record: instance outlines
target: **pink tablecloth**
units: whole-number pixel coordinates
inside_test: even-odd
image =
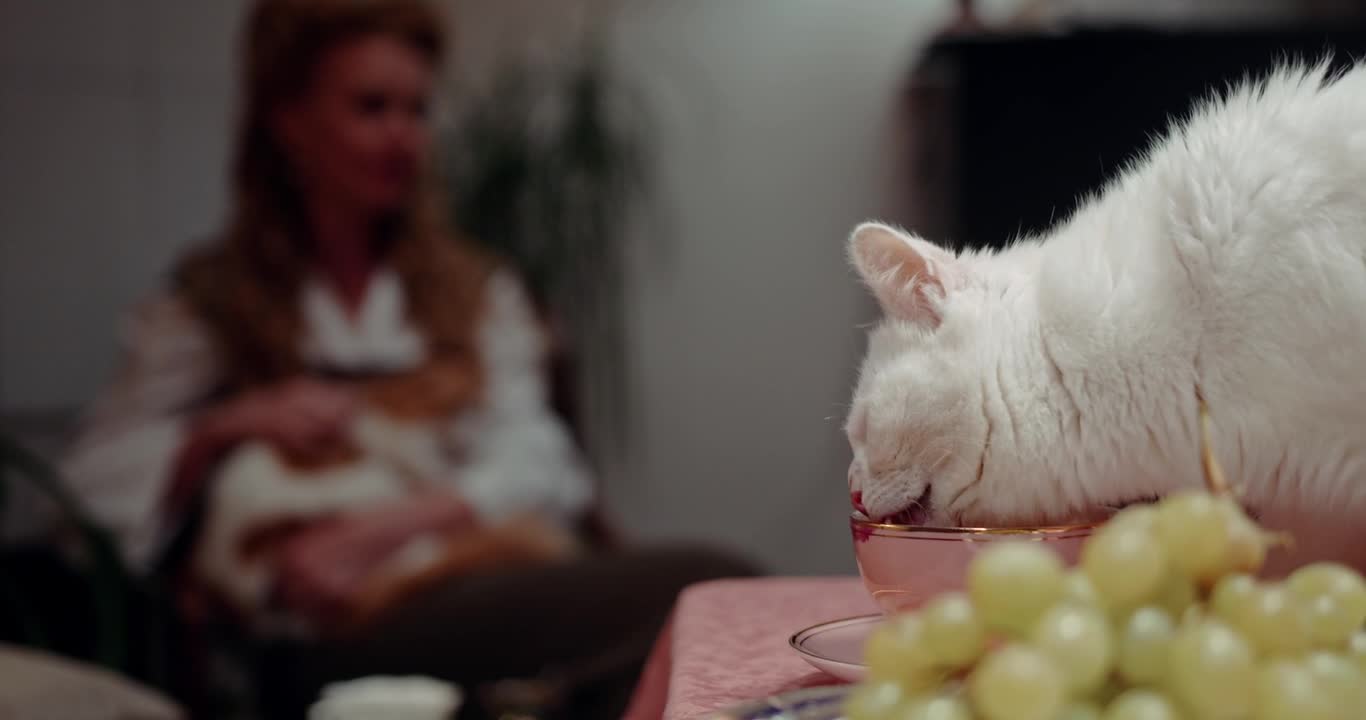
[[[840,683],[806,664],[787,644],[794,632],[822,622],[878,611],[857,578],[767,578],[761,579],[716,581],[693,586],[681,594],[669,627],[661,634],[626,717],[630,720],[693,720],[743,701],[805,687]]]

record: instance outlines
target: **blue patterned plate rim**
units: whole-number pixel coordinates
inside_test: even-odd
[[[846,684],[802,689],[744,703],[712,715],[706,720],[842,720],[842,705],[849,688]]]

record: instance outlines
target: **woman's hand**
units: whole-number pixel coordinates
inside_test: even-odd
[[[163,502],[167,512],[180,513],[199,492],[211,468],[235,445],[245,440],[258,439],[269,443],[294,458],[326,457],[329,451],[347,446],[343,431],[357,408],[352,394],[341,386],[311,379],[300,378],[245,393],[203,413],[193,427],[177,458]]]
[[[473,529],[475,518],[466,504],[450,495],[431,493],[359,513],[353,513],[323,521],[289,538],[280,554],[277,574],[280,596],[286,605],[311,617],[326,620],[337,617],[354,600],[368,578],[408,541],[425,534],[449,535]]]
[[[299,378],[273,386],[250,391],[222,406],[208,422],[212,431],[235,440],[254,438],[263,440],[288,453],[309,454],[328,444],[342,441],[344,428],[355,412],[356,402],[352,394],[340,386],[307,378]]]

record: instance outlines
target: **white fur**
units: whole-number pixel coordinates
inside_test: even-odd
[[[1269,524],[1312,528],[1325,545],[1351,541],[1366,510],[1366,66],[1334,78],[1322,67],[1284,67],[1260,83],[1247,83],[1203,104],[1165,139],[1046,237],[1022,239],[1004,251],[951,254],[885,226],[865,223],[850,238],[853,261],[882,304],[886,317],[872,335],[847,426],[855,456],[848,480],[873,517],[894,515],[928,491],[930,520],[938,524],[1019,524],[1095,518],[1109,507],[1201,483],[1197,446],[1197,391],[1212,408],[1218,456],[1250,506]]]

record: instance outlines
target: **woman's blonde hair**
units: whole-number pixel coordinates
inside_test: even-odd
[[[340,43],[375,34],[391,35],[420,53],[433,67],[440,65],[445,49],[444,19],[423,0],[258,0],[249,17],[245,35],[241,115],[231,179],[232,205],[228,226],[219,241],[186,258],[175,274],[179,290],[213,333],[228,371],[229,390],[278,381],[303,371],[299,337],[301,326],[298,295],[308,269],[309,251],[301,191],[270,124],[270,116],[279,106],[307,92],[321,57]],[[481,377],[474,336],[484,282],[492,266],[485,257],[453,236],[445,219],[436,181],[429,180],[404,209],[382,223],[388,259],[401,277],[411,320],[425,333],[434,363],[464,378],[448,400],[456,404],[471,400]]]

